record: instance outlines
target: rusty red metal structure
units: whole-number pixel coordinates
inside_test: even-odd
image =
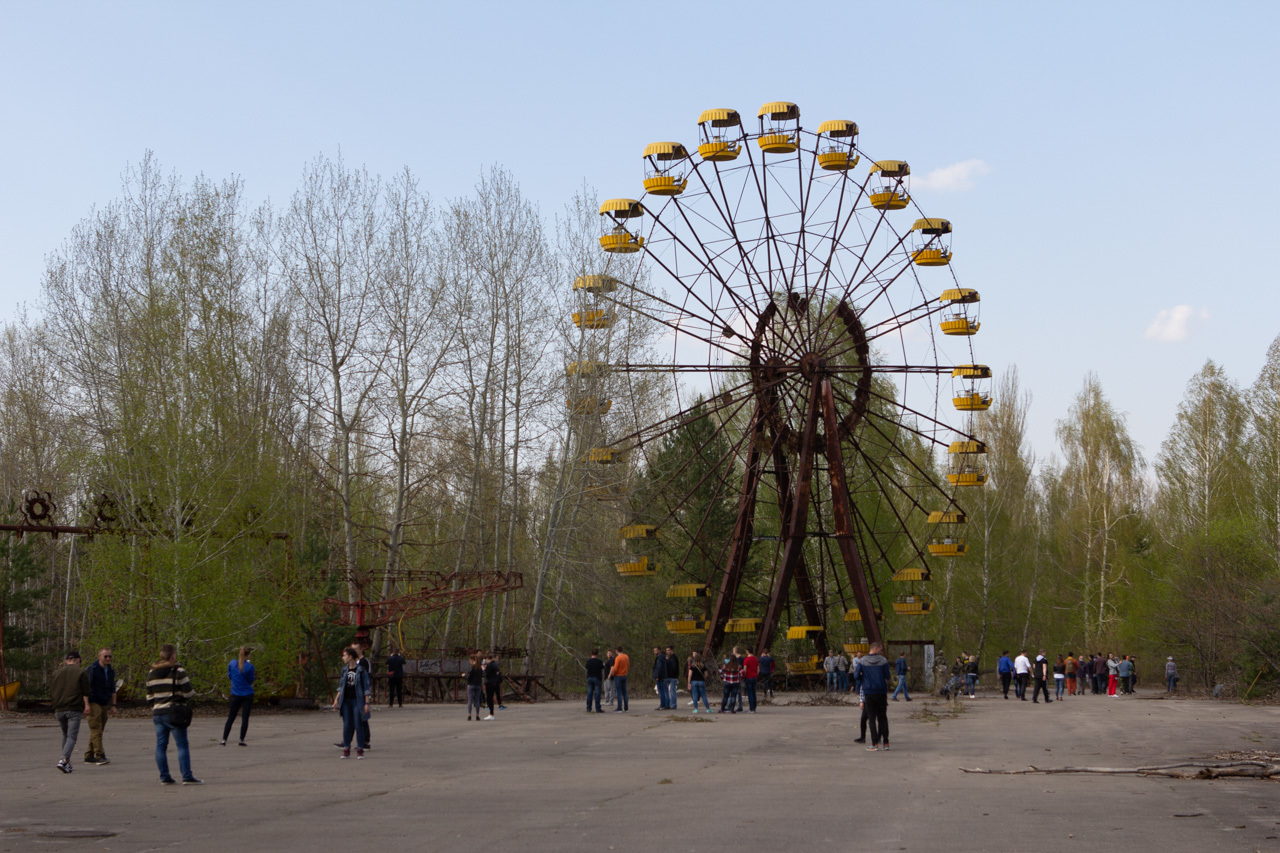
[[[357,627],[357,639],[368,643],[368,630],[390,624],[398,620],[417,616],[522,587],[522,574],[515,572],[485,571],[438,572],[419,570],[406,570],[398,573],[398,578],[420,586],[411,593],[384,600],[371,600],[359,599],[352,601],[335,598],[327,598],[324,603],[335,611],[341,624]]]

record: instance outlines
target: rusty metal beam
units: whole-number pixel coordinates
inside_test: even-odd
[[[819,381],[827,447],[827,460],[832,492],[832,507],[836,538],[855,599],[861,613],[868,640],[871,644],[883,641],[873,605],[867,577],[853,534],[852,507],[845,474],[833,389],[829,378],[823,377]]]

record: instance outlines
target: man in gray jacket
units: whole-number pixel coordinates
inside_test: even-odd
[[[81,669],[81,657],[78,651],[72,650],[65,655],[63,664],[54,674],[50,682],[50,697],[52,706],[62,734],[62,756],[56,766],[64,773],[72,773],[71,756],[74,750],[83,716],[89,714],[89,681],[87,673]]]

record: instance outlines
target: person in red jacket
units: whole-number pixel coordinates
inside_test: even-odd
[[[747,701],[749,713],[755,713],[757,705],[757,680],[759,676],[759,659],[749,650],[742,659],[742,682]]]

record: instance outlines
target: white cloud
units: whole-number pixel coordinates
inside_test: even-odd
[[[1144,339],[1166,342],[1181,342],[1189,337],[1193,321],[1207,321],[1210,315],[1206,307],[1195,309],[1191,306],[1186,304],[1160,310],[1144,334]]]
[[[912,188],[945,191],[960,191],[972,189],[975,185],[975,179],[989,173],[991,169],[982,159],[971,159],[933,170],[922,176],[915,177]]]

